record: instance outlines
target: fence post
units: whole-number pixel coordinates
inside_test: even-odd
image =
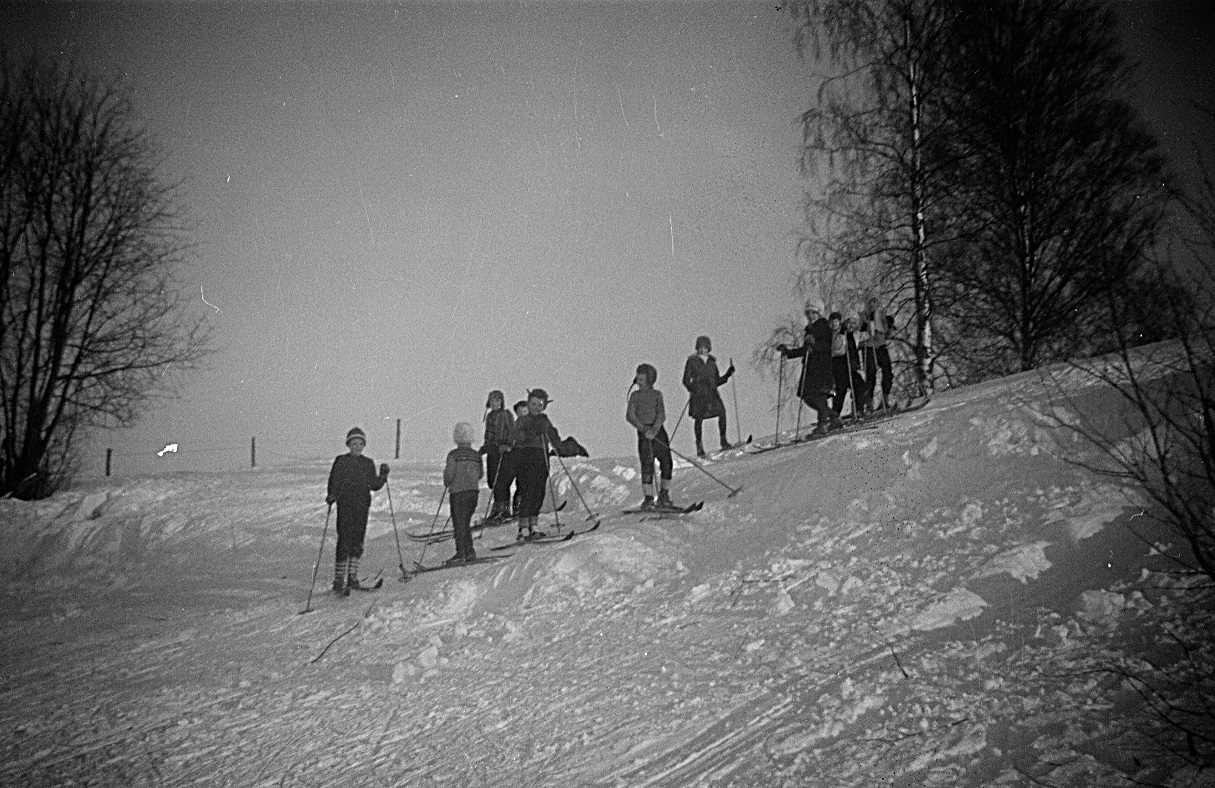
[[[255,436],[251,438],[251,467],[256,469],[256,438]]]
[[[112,448],[107,448],[106,451],[105,472],[105,476],[109,477],[111,474]]]
[[[401,425],[401,419],[396,419],[396,439],[394,459],[400,460]]]

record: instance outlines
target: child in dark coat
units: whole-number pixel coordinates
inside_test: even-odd
[[[706,453],[703,446],[702,423],[704,419],[717,418],[721,450],[730,448],[727,436],[727,422],[726,409],[718,391],[719,387],[727,382],[735,371],[732,363],[724,375],[719,373],[716,359],[711,353],[712,346],[710,338],[702,335],[696,339],[695,352],[686,359],[682,383],[689,392],[688,413],[693,422],[698,457],[704,457]]]
[[[662,393],[654,388],[658,372],[652,365],[644,363],[637,367],[634,382],[638,389],[629,395],[625,419],[637,430],[637,439],[644,499],[641,506],[643,510],[673,507],[669,492],[673,469],[673,464],[668,435],[664,427],[665,411]],[[660,475],[660,486],[656,505],[654,494],[654,461],[659,463]]]
[[[372,492],[381,489],[387,481],[389,467],[386,463],[380,464],[378,476],[374,461],[362,454],[366,444],[366,436],[362,429],[356,426],[347,433],[346,442],[349,453],[336,456],[328,479],[326,503],[337,506],[337,528],[338,539],[336,551],[333,590],[340,593],[350,588],[361,588],[358,576],[358,566],[364,550],[364,543]]]
[[[448,490],[456,550],[456,554],[446,562],[456,564],[476,560],[471,532],[471,519],[476,509],[479,493],[479,484],[482,477],[482,466],[481,455],[470,446],[475,436],[472,426],[465,421],[455,425],[452,437],[457,446],[446,455],[444,474],[444,483]]]
[[[499,494],[496,483],[507,456],[515,418],[505,407],[503,391],[495,390],[490,392],[486,403],[485,430],[481,453],[485,455],[486,484],[493,493],[493,502],[489,517],[493,521],[503,520],[510,516],[509,482],[508,480],[506,494]]]
[[[560,436],[544,412],[550,400],[545,390],[537,388],[529,391],[527,402],[528,413],[516,421],[511,449],[520,499],[516,513],[519,519],[518,536],[522,539],[538,535],[535,529],[544,500],[548,478],[548,448],[560,442]]]
[[[819,301],[811,300],[806,303],[804,311],[808,324],[804,332],[802,347],[790,348],[781,343],[776,349],[786,358],[803,358],[803,365],[796,392],[799,397],[817,413],[817,423],[815,433],[822,434],[834,427],[842,426],[840,420],[835,416],[827,401],[834,388],[831,357],[832,339],[833,332],[827,319],[823,317],[823,306]]]

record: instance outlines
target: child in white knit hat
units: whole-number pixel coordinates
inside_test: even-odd
[[[476,509],[479,495],[479,484],[483,474],[481,454],[470,446],[475,437],[472,425],[467,422],[459,422],[454,426],[453,437],[456,447],[447,454],[443,479],[448,491],[456,548],[456,554],[446,562],[456,564],[472,561],[476,559],[471,532],[471,519]]]

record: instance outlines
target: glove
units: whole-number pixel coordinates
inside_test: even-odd
[[[728,368],[726,372],[727,377],[728,376],[733,374],[736,370],[735,366],[732,363]]]
[[[484,444],[478,449],[478,453],[485,456],[488,452],[488,446]]]
[[[652,440],[657,437],[658,429],[651,428],[646,430],[644,434],[647,439]]]
[[[326,503],[330,505],[335,504],[338,498],[334,495],[331,494],[326,496]]]
[[[782,343],[777,345],[775,349],[783,354],[787,351],[787,346]]]
[[[379,475],[384,478],[388,477],[390,469],[388,463],[382,463],[379,467]]]

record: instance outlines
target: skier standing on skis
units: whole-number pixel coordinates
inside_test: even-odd
[[[488,518],[491,522],[505,520],[510,515],[509,482],[505,494],[499,495],[496,484],[497,478],[501,471],[509,446],[515,417],[505,408],[504,395],[500,390],[493,390],[488,395],[486,406],[484,441],[480,451],[486,458],[486,478],[487,484],[493,495],[493,504]]]
[[[449,452],[446,457],[443,479],[448,492],[456,549],[456,554],[445,563],[453,565],[475,560],[476,556],[471,533],[471,519],[476,509],[479,495],[479,484],[482,477],[482,462],[480,453],[470,447],[475,435],[473,428],[468,422],[460,422],[455,425],[453,437],[456,447]]]
[[[848,371],[850,376],[850,385],[853,396],[853,419],[865,417],[871,409],[871,400],[866,377],[864,376],[860,352],[860,348],[865,339],[865,335],[859,332],[860,319],[855,315],[849,315],[843,322],[842,334],[845,339]]]
[[[656,367],[644,362],[637,367],[634,382],[638,389],[629,395],[625,419],[637,430],[637,441],[644,498],[640,509],[648,511],[657,508],[673,508],[669,492],[673,469],[673,462],[669,444],[670,440],[664,426],[665,411],[662,393],[654,388],[657,377]],[[660,486],[656,504],[654,494],[654,461],[659,463],[660,475]]]
[[[537,388],[529,391],[527,402],[528,413],[516,421],[511,451],[515,463],[514,467],[520,500],[516,513],[519,519],[518,538],[523,539],[541,535],[536,530],[539,514],[544,502],[548,477],[548,447],[560,442],[560,436],[544,412],[550,400],[545,390]]]
[[[389,470],[387,463],[381,463],[377,476],[375,462],[362,454],[366,444],[366,435],[360,427],[355,426],[346,435],[347,454],[336,456],[328,478],[326,503],[337,506],[336,528],[338,536],[335,558],[333,590],[340,593],[350,589],[359,589],[358,566],[364,550],[364,543],[372,492],[381,489],[387,481]]]
[[[823,308],[820,302],[812,300],[806,302],[804,311],[808,324],[804,332],[802,347],[792,348],[780,343],[776,348],[786,358],[803,358],[803,366],[796,393],[817,415],[816,434],[824,434],[830,429],[843,425],[829,407],[828,399],[833,389],[833,381],[831,357],[832,330],[828,321],[823,316]]]
[[[723,451],[731,447],[727,439],[727,419],[725,406],[717,389],[729,380],[736,370],[732,364],[723,376],[719,372],[715,357],[711,354],[712,344],[710,338],[702,335],[696,338],[695,352],[686,359],[682,382],[690,395],[688,411],[693,423],[698,457],[704,457],[706,453],[703,445],[702,420],[714,418],[718,419],[720,447]]]
[[[866,302],[866,308],[862,316],[861,331],[868,333],[868,338],[864,343],[864,352],[867,401],[872,404],[876,385],[878,367],[882,373],[882,409],[889,407],[889,398],[893,383],[892,368],[887,342],[888,335],[893,328],[893,319],[885,313],[876,296],[870,296]]]

